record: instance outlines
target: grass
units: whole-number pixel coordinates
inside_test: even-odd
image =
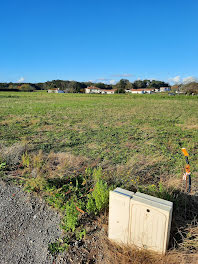
[[[48,94],[44,92],[26,93],[0,92],[0,99],[0,176],[4,172],[9,177],[16,179],[17,177],[27,191],[36,192],[43,196],[50,205],[58,209],[63,215],[62,228],[77,239],[85,236],[86,231],[81,223],[81,218],[91,219],[107,208],[108,200],[108,189],[118,186],[132,190],[138,189],[149,194],[173,201],[174,205],[173,231],[170,246],[184,249],[189,245],[197,246],[196,226],[197,214],[196,210],[197,200],[192,196],[184,193],[184,187],[181,182],[185,161],[180,148],[185,147],[190,154],[190,161],[192,174],[193,194],[197,192],[198,166],[197,160],[198,132],[197,128],[198,120],[198,101],[196,96],[188,96],[180,95],[172,97],[165,94],[149,95],[96,95],[74,94]],[[51,252],[61,251],[68,247],[66,242],[57,241],[50,246]]]
[[[196,157],[195,157],[198,138],[197,128],[192,126],[197,125],[197,108],[198,104],[197,97],[184,96],[180,96],[172,98],[165,95],[147,95],[143,96],[133,95],[110,95],[106,96],[96,95],[66,94],[28,93],[6,93],[0,92],[0,99],[1,104],[0,119],[1,125],[0,130],[2,141],[7,145],[22,141],[28,142],[31,146],[31,150],[42,150],[49,153],[52,149],[55,152],[70,152],[76,155],[81,155],[93,160],[99,160],[101,164],[107,162],[111,165],[125,164],[132,157],[136,154],[141,154],[146,158],[161,157],[161,161],[156,161],[156,166],[165,172],[170,172],[179,175],[183,166],[183,158],[180,151],[180,147],[186,147],[191,155],[191,166],[197,171]]]

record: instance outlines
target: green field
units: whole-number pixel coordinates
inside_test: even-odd
[[[181,181],[185,161],[180,148],[185,147],[190,154],[190,161],[193,180],[193,193],[197,192],[195,184],[198,176],[197,150],[198,146],[198,96],[187,96],[183,95],[171,96],[165,94],[143,95],[97,95],[75,94],[49,94],[45,92],[22,93],[12,92],[0,92],[0,99],[0,171],[3,170],[7,176],[18,175],[26,190],[39,192],[45,197],[49,204],[63,211],[63,229],[73,231],[78,227],[79,213],[86,211],[97,214],[107,207],[108,199],[108,188],[119,186],[132,190],[135,188],[143,190],[148,187],[151,194],[175,201],[176,197],[169,197],[169,193],[163,189],[161,184],[167,188],[171,187],[182,188]],[[179,204],[175,210],[176,214],[175,219],[181,218],[186,224],[191,222],[197,214],[190,199],[191,206],[186,217],[186,204]],[[27,147],[19,163],[12,164],[12,160],[18,154],[15,147],[18,143]],[[76,208],[82,210],[76,213]],[[94,188],[93,194],[89,191]],[[80,229],[81,234],[84,230]]]
[[[143,178],[145,173],[153,177],[159,177],[165,175],[171,175],[180,176],[183,165],[183,158],[181,152],[181,147],[186,147],[190,154],[191,165],[193,170],[197,171],[196,155],[198,138],[198,102],[197,97],[187,96],[180,96],[172,97],[165,95],[106,95],[58,94],[49,94],[41,92],[33,93],[6,93],[0,92],[0,127],[1,143],[8,145],[23,141],[29,144],[32,151],[44,150],[42,152],[69,152],[77,155],[84,156],[91,160],[97,160],[98,164],[106,168],[114,167],[120,165],[130,165],[130,162],[135,163],[134,173],[140,174]]]

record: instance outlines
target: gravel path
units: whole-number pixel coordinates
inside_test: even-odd
[[[0,181],[0,264],[27,264],[31,263],[38,264],[48,264],[53,263],[54,259],[48,252],[48,244],[55,241],[61,235],[61,231],[59,228],[60,218],[58,214],[47,206],[45,203],[38,198],[30,196],[29,194],[22,191],[19,187]]]

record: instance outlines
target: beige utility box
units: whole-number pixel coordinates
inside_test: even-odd
[[[169,239],[172,215],[172,210],[173,206],[172,202],[171,202],[138,192],[134,193],[117,187],[114,191],[110,191],[109,212],[109,238],[117,242],[127,244],[132,244],[145,249],[156,251],[160,253],[165,253],[168,245]]]

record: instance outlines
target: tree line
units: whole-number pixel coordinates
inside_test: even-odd
[[[125,92],[126,89],[150,88],[156,88],[165,87],[169,86],[169,84],[165,82],[156,80],[137,80],[133,82],[128,81],[130,80],[125,79],[121,79],[119,82],[114,85],[111,85],[100,82],[101,83],[87,82],[83,82],[58,80],[54,80],[45,82],[35,83],[0,83],[0,90],[3,91],[24,91],[45,90],[58,88],[67,92],[74,93],[83,93],[86,87],[90,86],[94,86],[103,89],[115,89],[120,93]]]

